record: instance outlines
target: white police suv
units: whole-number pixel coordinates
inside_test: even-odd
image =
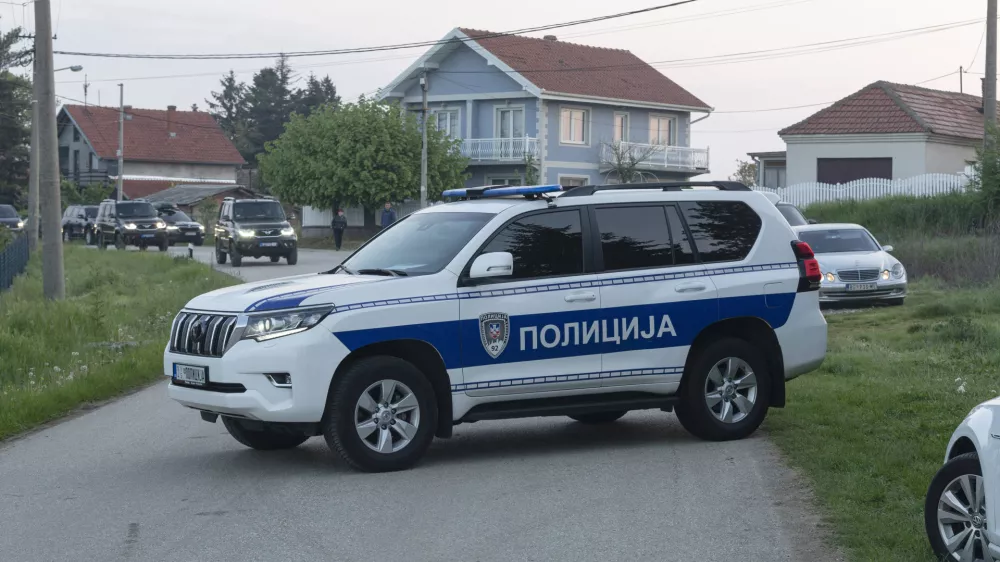
[[[409,468],[422,457],[434,437],[450,437],[454,425],[490,419],[566,415],[582,423],[609,423],[637,409],[673,410],[689,432],[708,440],[740,439],[754,432],[770,407],[784,406],[786,380],[819,367],[825,356],[827,327],[817,303],[821,272],[808,245],[799,241],[774,205],[761,194],[732,182],[686,182],[575,187],[544,186],[453,190],[445,195],[463,199],[411,213],[366,243],[342,264],[326,272],[221,289],[192,299],[176,318],[163,360],[171,397],[213,423],[220,415],[228,431],[242,444],[257,449],[287,449],[319,434],[354,467],[372,472]]]

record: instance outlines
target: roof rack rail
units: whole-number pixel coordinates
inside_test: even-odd
[[[442,197],[472,199],[506,197],[521,195],[528,199],[545,198],[546,194],[556,192],[562,191],[562,187],[557,185],[516,186],[495,185],[447,190],[442,193]]]
[[[690,181],[688,182],[654,182],[596,185],[587,185],[568,189],[560,198],[570,197],[589,196],[599,191],[614,190],[653,189],[665,191],[681,191],[687,188],[698,187],[714,187],[722,191],[751,191],[748,187],[740,182],[730,181]]]
[[[233,200],[235,200],[235,197],[229,196],[223,198],[224,201]]]

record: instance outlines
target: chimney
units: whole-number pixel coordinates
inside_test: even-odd
[[[167,130],[170,137],[172,138],[176,137],[176,133],[174,125],[175,121],[177,107],[174,105],[169,105],[167,108]]]
[[[123,110],[125,114],[124,116],[125,120],[131,120],[133,116],[129,113],[132,109],[132,105],[123,105]]]
[[[553,35],[546,35],[542,38],[545,40],[550,41],[557,41],[557,36]]]

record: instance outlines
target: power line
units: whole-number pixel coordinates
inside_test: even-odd
[[[920,85],[931,82],[958,74],[959,72],[957,69],[946,74],[929,79],[914,83],[914,85]]]
[[[971,68],[975,62],[975,61],[982,46],[982,44],[986,34],[987,26],[984,24],[983,32],[981,36],[980,40],[978,44],[972,60],[967,67]]]
[[[397,50],[457,43],[461,43],[525,33],[551,30],[620,18],[679,6],[699,1],[697,0],[679,0],[674,2],[630,11],[560,23],[531,27],[467,38],[456,38],[445,40],[424,41],[368,47],[310,51],[253,53],[203,54],[150,54],[55,51],[56,54],[66,55],[111,58],[190,60],[217,60],[271,58],[282,56],[291,57],[299,57],[348,54]]]

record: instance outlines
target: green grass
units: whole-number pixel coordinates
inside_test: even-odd
[[[769,413],[767,428],[792,464],[808,475],[840,542],[853,560],[925,562],[934,560],[923,529],[923,500],[931,479],[942,463],[946,445],[953,430],[973,406],[1000,393],[1000,286],[960,290],[947,289],[928,280],[912,288],[913,293],[905,306],[829,316],[829,353],[821,369],[788,383],[787,408]]]
[[[62,416],[85,403],[107,399],[162,377],[162,354],[173,316],[193,296],[238,282],[202,264],[153,252],[101,252],[73,244],[65,247],[66,299],[58,302],[45,301],[41,290],[40,256],[33,256],[26,275],[18,279],[11,290],[0,295],[0,440]]]
[[[917,235],[926,237],[945,236],[958,236],[983,233],[984,209],[980,193],[969,192],[948,194],[931,197],[899,196],[860,201],[849,200],[814,204],[804,210],[805,215],[825,223],[838,222],[857,223],[865,226],[879,238],[886,238]]]

